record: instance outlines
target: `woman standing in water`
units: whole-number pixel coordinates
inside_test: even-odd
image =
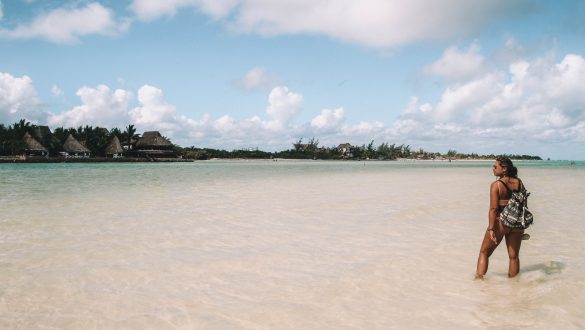
[[[517,176],[518,171],[509,158],[503,157],[497,157],[493,166],[493,175],[499,178],[491,184],[490,193],[489,223],[483,239],[477,264],[476,278],[482,278],[486,273],[488,268],[489,258],[504,237],[505,238],[509,259],[509,269],[508,276],[513,277],[517,275],[519,271],[519,251],[523,237],[524,229],[507,227],[499,219],[500,214],[506,205],[513,191],[523,190],[523,186],[522,182]]]

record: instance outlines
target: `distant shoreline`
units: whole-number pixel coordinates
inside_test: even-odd
[[[495,159],[476,158],[478,159],[422,159],[400,158],[394,159],[315,159],[309,158],[305,159],[301,158],[215,158],[196,160],[192,159],[172,158],[152,158],[134,157],[112,158],[101,157],[83,158],[70,158],[56,157],[42,158],[38,157],[32,158],[24,158],[16,156],[0,156],[0,163],[148,163],[195,162],[232,161],[270,161],[274,162],[283,161],[330,161],[353,162],[439,162],[443,163],[450,162],[464,162],[491,161]]]

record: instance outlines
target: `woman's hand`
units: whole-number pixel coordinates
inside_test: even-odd
[[[496,232],[492,229],[490,230],[488,230],[489,236],[491,241],[493,241],[496,245],[497,243],[497,239],[495,233]]]

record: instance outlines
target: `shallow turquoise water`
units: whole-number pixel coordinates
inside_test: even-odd
[[[150,328],[257,329],[469,328],[514,327],[579,329],[585,327],[585,298],[579,293],[585,282],[585,263],[582,257],[585,207],[582,200],[585,177],[585,162],[517,162],[522,179],[532,193],[531,206],[536,218],[531,240],[523,243],[521,277],[508,280],[505,246],[500,246],[492,258],[486,281],[472,281],[478,249],[487,223],[488,188],[491,181],[491,162],[317,162],[282,161],[214,161],[190,163],[146,164],[0,164],[0,328]]]

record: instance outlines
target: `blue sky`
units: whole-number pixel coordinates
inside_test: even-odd
[[[21,118],[51,127],[88,125],[112,128],[135,124],[139,131],[158,130],[181,146],[283,150],[300,138],[317,138],[323,146],[385,142],[410,145],[414,149],[445,152],[452,148],[461,152],[530,154],[553,159],[585,159],[585,1],[485,0],[404,1],[394,0],[169,0],[83,1],[0,0],[0,122],[9,125]]]

